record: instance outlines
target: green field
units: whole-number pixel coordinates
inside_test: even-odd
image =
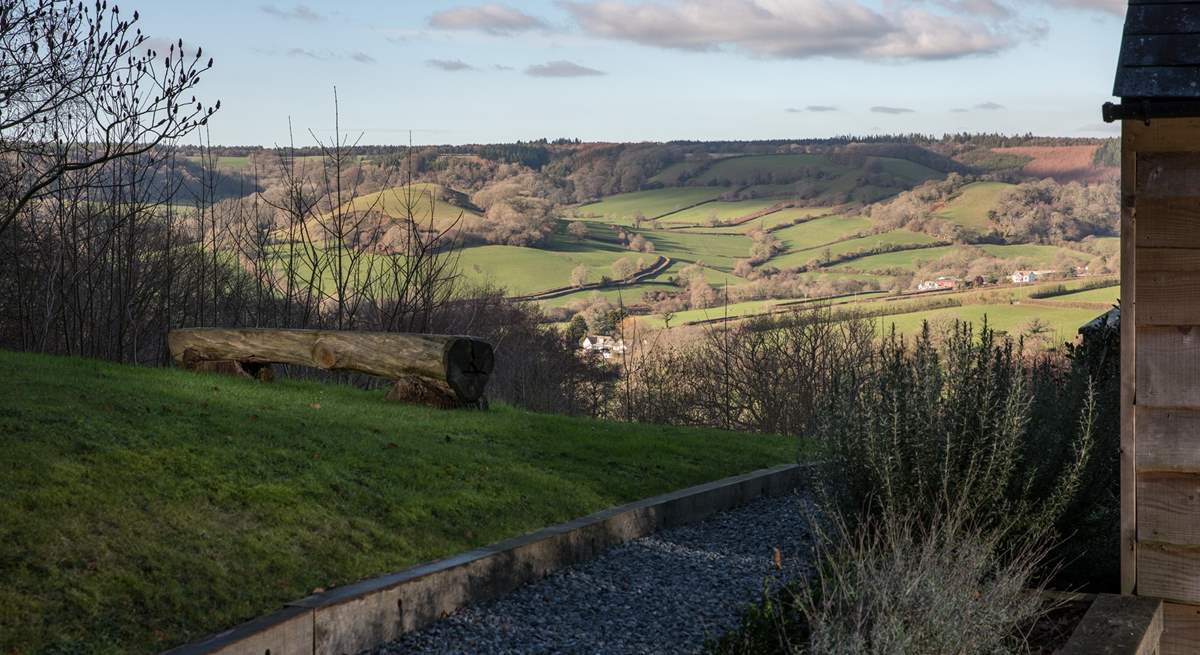
[[[449,412],[387,403],[381,391],[367,392],[344,386],[282,381],[270,385],[173,369],[131,368],[93,361],[0,352],[0,372],[17,393],[0,394],[0,580],[0,653],[152,654],[273,611],[318,589],[343,585],[515,536],[611,506],[796,459],[795,440],[697,429],[607,423],[532,414],[502,407],[483,412]]]
[[[658,276],[653,279],[636,284],[601,290],[593,290],[581,291],[564,296],[539,302],[543,307],[561,307],[582,301],[591,301],[595,299],[603,299],[614,305],[620,304],[629,305],[640,303],[645,293],[652,291],[678,292],[680,288],[665,280],[671,273],[670,269],[666,274]]]
[[[672,230],[647,231],[643,230],[641,234],[654,243],[656,250],[655,254],[668,256],[684,265],[691,263],[702,263],[707,267],[726,273],[731,273],[738,260],[748,258],[752,242],[749,238],[740,234],[701,234]],[[677,271],[677,267],[672,268]]]
[[[815,259],[823,257],[827,254],[832,258],[836,258],[887,246],[899,246],[922,245],[935,242],[934,238],[924,234],[901,229],[889,232],[840,241],[826,246],[818,246],[795,251],[772,259],[772,264],[782,269],[800,267]]]
[[[673,224],[705,225],[713,221],[729,221],[744,217],[770,208],[778,204],[779,200],[771,199],[757,199],[730,202],[722,201],[709,202],[668,216],[662,219],[664,223]]]
[[[858,216],[845,217],[836,215],[816,219],[775,231],[773,235],[785,244],[789,251],[805,250],[839,241],[868,230],[872,224],[869,218]]]
[[[845,166],[834,164],[828,157],[821,155],[800,154],[796,155],[761,155],[733,157],[717,161],[691,180],[689,184],[698,185],[719,184],[727,181],[735,185],[744,185],[773,177],[792,176],[805,170],[818,171],[829,174],[842,174],[853,170]]]
[[[983,251],[995,257],[1020,263],[1032,264],[1041,267],[1052,267],[1062,254],[1079,263],[1084,263],[1091,257],[1086,254],[1073,250],[1056,246],[1029,244],[1023,245],[985,245],[979,246]]]
[[[344,212],[364,211],[373,209],[393,218],[404,219],[411,217],[420,225],[428,225],[431,221],[441,230],[459,220],[480,220],[479,214],[450,203],[443,199],[445,189],[439,185],[423,183],[385,189],[381,191],[360,196],[341,206]]]
[[[649,220],[700,203],[718,198],[727,189],[713,188],[665,188],[610,196],[598,202],[581,206],[575,209],[574,214],[578,217],[591,220],[601,220],[612,224],[632,225],[634,217],[640,215]]]
[[[687,228],[683,230],[689,233],[708,234],[746,233],[757,230],[771,230],[777,226],[788,225],[798,220],[816,216],[822,216],[832,213],[831,208],[821,207],[804,207],[802,208],[788,208],[768,214],[748,222],[733,226],[703,227]]]
[[[1001,195],[1014,187],[1014,185],[996,182],[976,182],[965,186],[937,215],[940,217],[981,233],[988,232],[992,226],[987,213],[995,208]]]
[[[580,243],[562,239],[554,242],[549,250],[512,246],[493,245],[470,247],[461,251],[459,265],[460,273],[468,280],[479,283],[488,282],[506,289],[510,295],[522,295],[567,286],[571,283],[571,274],[577,266],[584,265],[591,269],[590,282],[598,282],[602,276],[615,277],[610,267],[619,259],[629,257],[635,261],[642,260],[648,265],[655,261],[657,254],[646,254],[627,251],[614,245],[588,241]]]
[[[853,259],[833,267],[834,269],[845,268],[863,271],[872,271],[898,269],[915,269],[921,265],[935,261],[947,255],[962,251],[962,246],[940,246],[938,247],[897,251]]]
[[[950,323],[956,320],[971,322],[977,326],[981,324],[985,316],[991,326],[999,331],[1007,332],[1015,337],[1020,335],[1033,319],[1038,319],[1050,327],[1054,342],[1073,340],[1076,336],[1078,328],[1095,318],[1099,312],[1094,309],[1061,308],[1038,305],[966,305],[958,307],[921,311],[911,313],[887,316],[876,319],[881,333],[888,333],[893,325],[900,334],[915,335],[920,332],[923,322],[928,321],[932,326]]]
[[[1050,298],[1047,300],[1077,302],[1086,302],[1110,304],[1116,304],[1120,294],[1120,285],[1076,292]]]
[[[923,182],[944,177],[943,173],[912,161],[901,159],[881,157],[871,159],[879,162],[885,172],[907,181],[914,186]]]

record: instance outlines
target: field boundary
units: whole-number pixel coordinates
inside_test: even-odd
[[[623,280],[585,284],[581,286],[561,287],[531,294],[509,298],[509,300],[520,302],[549,300],[581,292],[608,289],[634,285],[643,281],[647,278],[661,274],[669,268],[673,262],[671,258],[660,255],[652,265]]]
[[[613,546],[675,526],[695,522],[762,497],[779,497],[799,488],[814,465],[784,464],[603,510],[575,520],[464,553],[304,598],[286,605],[281,610],[194,643],[166,651],[163,655],[330,655],[361,652],[421,628],[465,606],[501,596],[564,567],[591,560]]]

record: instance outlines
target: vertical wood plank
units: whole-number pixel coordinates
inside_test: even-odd
[[[1134,148],[1138,140],[1136,121],[1124,121],[1122,146],[1121,219],[1121,319],[1121,429],[1120,488],[1121,590],[1123,594],[1134,594],[1137,588],[1137,550],[1135,430],[1136,302],[1135,294],[1136,270],[1136,153]]]
[[[1148,541],[1138,543],[1137,554],[1137,594],[1185,604],[1200,604],[1200,548]]]
[[[1163,409],[1140,405],[1136,408],[1138,431],[1138,447],[1136,453],[1137,470],[1139,475],[1149,472],[1200,473],[1200,409]]]
[[[1165,408],[1200,408],[1200,327],[1152,327],[1140,326],[1135,329],[1137,368],[1135,372],[1136,402],[1138,406],[1151,406]]]
[[[1200,474],[1190,473],[1138,473],[1137,498],[1138,536],[1139,542],[1152,541],[1169,543],[1175,545],[1200,546]],[[1146,447],[1146,443],[1139,443],[1139,451]]]

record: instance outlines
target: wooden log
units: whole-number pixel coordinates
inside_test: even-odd
[[[468,337],[390,333],[263,329],[219,329],[197,328],[171,331],[168,335],[168,344],[173,360],[189,368],[209,367],[212,362],[234,362],[244,368],[273,364],[291,364],[327,370],[360,372],[420,387],[424,394],[438,393],[444,397],[434,404],[475,405],[481,398],[494,365],[494,351],[488,342]]]

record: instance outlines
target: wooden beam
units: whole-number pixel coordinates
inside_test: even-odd
[[[1121,278],[1121,374],[1120,407],[1121,411],[1120,504],[1121,591],[1126,595],[1136,592],[1137,570],[1136,474],[1135,425],[1136,307],[1136,215],[1136,136],[1140,131],[1132,121],[1123,121],[1121,223],[1121,253],[1122,257]],[[1200,132],[1200,120],[1195,125]]]
[[[481,398],[494,365],[493,348],[486,342],[468,337],[388,333],[258,329],[181,329],[168,333],[168,344],[173,360],[191,369],[213,361],[231,361],[243,364],[291,364],[327,370],[358,372],[402,382],[415,380],[424,393],[432,389],[463,404],[474,404]]]
[[[1188,270],[1145,270],[1151,266],[1155,267],[1179,263],[1187,257],[1171,256],[1172,252],[1193,256],[1200,255],[1200,251],[1185,250],[1173,251],[1155,249],[1144,252],[1138,252],[1138,262],[1147,262],[1155,256],[1162,256],[1160,264],[1138,264],[1138,301],[1137,326],[1200,326],[1200,282],[1200,269]]]
[[[1153,119],[1148,126],[1144,121],[1127,120],[1123,122],[1123,150],[1128,153],[1195,152],[1196,144],[1200,139],[1200,118],[1171,118],[1169,119]]]

